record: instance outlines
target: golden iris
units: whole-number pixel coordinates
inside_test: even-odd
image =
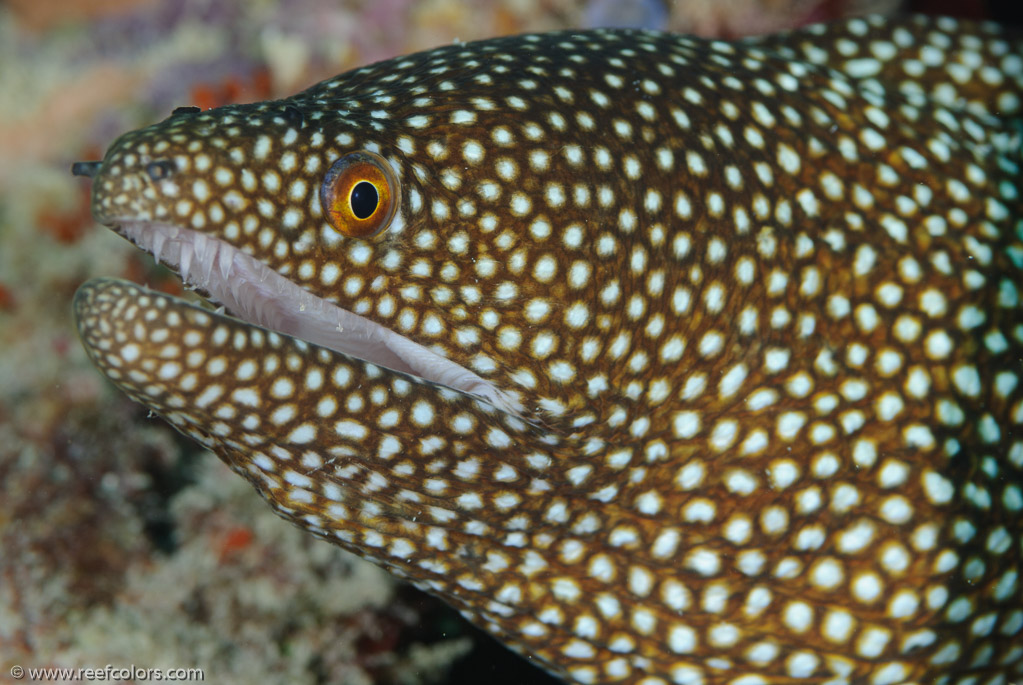
[[[328,171],[321,186],[320,199],[327,222],[340,233],[351,238],[367,238],[378,234],[389,224],[395,213],[399,199],[399,185],[389,163],[377,154],[365,150],[348,154],[337,160]]]

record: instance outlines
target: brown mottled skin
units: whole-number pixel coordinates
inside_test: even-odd
[[[1020,199],[1022,42],[1007,30],[946,20],[870,18],[733,44],[636,31],[579,31],[460,44],[364,67],[281,101],[181,113],[115,141],[101,164],[78,168],[94,178],[95,216],[164,261],[240,318],[214,313],[124,282],[86,283],[76,299],[76,317],[88,354],[117,386],[205,445],[252,483],[281,515],[446,599],[471,620],[565,680],[583,683],[1004,683],[1023,680],[1023,489],[1023,320],[1018,289],[1023,265],[1023,203]],[[349,196],[362,180],[376,184],[377,195]],[[365,339],[355,352],[336,341],[346,336]],[[309,323],[310,312],[328,312],[323,327]]]

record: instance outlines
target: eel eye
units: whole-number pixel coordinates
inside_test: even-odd
[[[378,155],[365,151],[348,154],[336,161],[327,172],[320,190],[320,198],[327,222],[340,233],[351,238],[366,238],[374,236],[388,226],[394,215],[399,201],[399,185],[390,165]]]

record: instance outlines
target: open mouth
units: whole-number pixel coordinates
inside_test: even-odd
[[[506,412],[521,415],[523,406],[515,399],[472,371],[413,341],[373,321],[344,309],[307,291],[254,258],[225,242],[193,230],[166,223],[130,220],[110,222],[116,231],[178,273],[186,285],[208,294],[210,300],[223,306],[228,313],[246,322],[437,384],[476,396]]]

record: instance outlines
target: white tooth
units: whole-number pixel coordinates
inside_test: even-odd
[[[207,238],[203,235],[198,233],[193,236],[194,254],[200,261],[204,260],[207,250]]]
[[[260,316],[261,315],[262,326],[268,326],[274,317],[273,318],[274,306],[271,304],[272,300],[268,299],[266,301],[260,302],[261,308]]]
[[[218,255],[218,261],[221,274],[222,277],[225,281],[229,279],[233,262],[233,250],[225,245],[221,245]]]
[[[241,302],[240,291],[243,282],[243,278],[236,278],[232,279],[226,279],[225,282],[227,283],[231,297],[236,305]]]
[[[208,284],[210,283],[210,277],[213,273],[213,266],[217,261],[217,243],[212,241],[203,245],[206,252],[203,256],[203,274],[204,282]]]
[[[167,236],[161,230],[156,230],[153,234],[153,238],[151,250],[156,263],[160,263]]]
[[[189,275],[193,254],[193,250],[192,243],[188,241],[181,242],[179,272],[183,281],[189,281]]]
[[[258,326],[265,326],[265,314],[264,309],[266,305],[266,300],[258,300],[250,303],[252,319]]]

